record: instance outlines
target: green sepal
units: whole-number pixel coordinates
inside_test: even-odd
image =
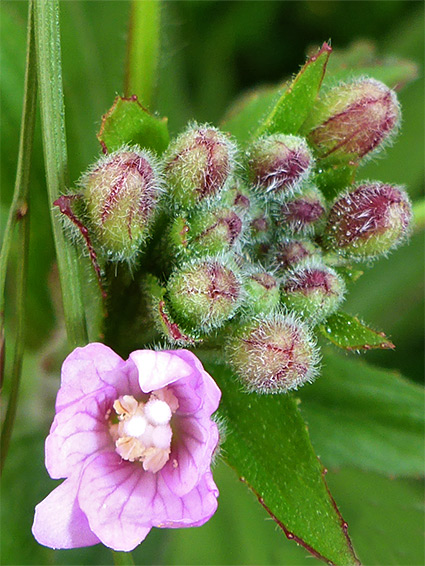
[[[183,330],[179,326],[173,319],[166,301],[166,288],[162,286],[157,277],[147,273],[143,282],[143,291],[147,296],[149,312],[158,331],[171,343],[178,344],[182,346],[193,345],[202,341],[194,337],[190,336]]]
[[[344,266],[338,266],[334,267],[335,271],[336,271],[342,276],[346,283],[354,283],[364,274],[363,270],[356,269],[349,265]]]
[[[149,113],[138,101],[136,96],[129,98],[117,96],[111,108],[102,118],[101,128],[97,136],[104,152],[112,152],[120,148],[124,145],[135,145],[152,150],[160,154],[166,149],[169,143],[168,122],[167,118],[160,118]]]
[[[319,51],[316,55],[310,57],[294,79],[289,88],[285,90],[269,114],[258,128],[254,135],[259,136],[265,134],[281,133],[288,134],[297,134],[313,108],[321,86],[326,70],[327,63],[332,49],[327,43],[324,43]]]
[[[361,322],[358,318],[340,311],[327,318],[326,321],[318,326],[319,331],[332,343],[340,348],[347,350],[394,349],[394,344],[388,339],[384,333],[373,330]]]
[[[351,186],[354,182],[358,166],[358,164],[346,165],[330,165],[326,163],[326,160],[321,160],[320,165],[316,170],[313,181],[321,191],[328,201],[332,201],[342,192]]]

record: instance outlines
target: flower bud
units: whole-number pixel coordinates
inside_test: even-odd
[[[267,215],[264,211],[259,211],[253,218],[250,223],[251,232],[252,240],[255,242],[263,242],[268,240],[270,235],[271,224],[270,220]]]
[[[253,205],[252,196],[246,187],[241,183],[239,179],[235,179],[227,190],[222,193],[220,200],[221,204],[230,208],[236,212],[239,216],[243,217],[249,212]]]
[[[374,79],[365,79],[339,85],[330,90],[323,100],[319,102],[316,111],[313,115],[314,125],[308,136],[309,141],[314,147],[319,158],[328,158],[336,163],[356,162],[380,146],[390,135],[396,131],[400,120],[400,108],[395,93],[384,84]]]
[[[207,209],[199,213],[193,214],[190,223],[190,229],[187,235],[189,239],[189,247],[199,254],[205,255],[218,253],[228,251],[239,241],[243,230],[243,223],[238,214],[229,208],[217,208],[213,209]]]
[[[271,314],[261,320],[254,320],[242,327],[229,341],[226,348],[226,354],[228,361],[249,392],[266,393],[284,393],[290,390],[295,389],[307,382],[311,382],[317,376],[319,358],[313,338],[305,325],[292,316],[277,314]]]
[[[301,185],[309,176],[313,163],[313,159],[310,151],[307,146],[306,141],[302,138],[290,135],[275,134],[263,137],[254,142],[248,152],[248,174],[258,193],[264,196],[268,196],[273,200],[284,198],[300,189]]]
[[[195,124],[190,127],[170,144],[165,160],[165,173],[166,181],[169,186],[172,201],[179,207],[190,208],[207,198],[216,196],[222,189],[234,169],[234,156],[236,152],[236,147],[229,137],[215,128],[206,125],[200,126]]]
[[[262,270],[257,270],[248,276],[244,283],[245,298],[247,309],[255,314],[268,313],[274,310],[279,305],[280,299],[280,293],[278,281],[272,274]]]
[[[274,216],[275,221],[278,227],[283,233],[304,234],[304,235],[313,234],[320,226],[323,222],[325,214],[325,201],[323,196],[317,188],[311,187],[301,195],[292,198],[277,207]]]
[[[324,244],[327,249],[335,251],[348,258],[361,260],[367,258],[372,258],[385,253],[396,246],[407,236],[412,215],[410,202],[406,193],[402,187],[377,182],[363,184],[339,197],[331,208],[324,236]]]
[[[194,261],[176,270],[170,278],[167,286],[169,302],[175,314],[176,320],[191,328],[198,329],[205,332],[221,325],[227,320],[232,317],[240,303],[241,293],[241,284],[235,271],[216,258],[208,258]]]
[[[268,262],[279,274],[285,271],[289,268],[294,267],[315,255],[320,254],[320,250],[314,243],[309,240],[291,239],[284,239],[273,246],[270,250],[268,256]]]
[[[83,176],[80,182],[83,191],[86,213],[91,231],[105,254],[116,260],[131,260],[149,235],[149,231],[154,215],[156,206],[161,190],[161,184],[155,160],[150,153],[137,147],[129,148],[124,148],[103,157]]]
[[[305,319],[312,323],[317,323],[323,320],[336,311],[343,300],[346,289],[343,279],[331,268],[313,261],[306,265],[302,265],[289,272],[282,283],[282,302],[289,309],[294,311]]]

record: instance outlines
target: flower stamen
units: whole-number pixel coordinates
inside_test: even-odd
[[[110,433],[115,443],[117,453],[124,459],[132,462],[141,461],[145,470],[154,473],[162,469],[168,460],[171,450],[172,431],[171,424],[172,416],[178,408],[178,401],[171,391],[164,388],[153,392],[146,403],[136,400],[132,395],[124,395],[115,400],[113,407],[118,418],[118,424],[110,424]]]

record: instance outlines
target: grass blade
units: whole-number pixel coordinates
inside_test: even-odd
[[[44,154],[49,202],[53,203],[68,187],[67,156],[64,113],[59,23],[59,0],[36,0],[34,6],[34,14],[38,77],[43,139]],[[88,342],[85,314],[82,298],[77,251],[65,238],[60,220],[52,206],[51,217],[62,292],[65,321],[70,346],[82,345]]]

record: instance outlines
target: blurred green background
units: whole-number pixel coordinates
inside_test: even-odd
[[[373,40],[380,54],[391,54],[412,59],[419,65],[419,78],[399,93],[403,111],[403,129],[393,146],[379,159],[362,168],[359,177],[406,184],[413,201],[423,194],[424,164],[424,83],[423,79],[424,27],[423,2],[396,0],[392,1],[247,1],[183,1],[163,3],[162,51],[155,109],[168,117],[171,133],[176,134],[191,119],[218,124],[228,105],[242,91],[260,84],[272,84],[296,72],[304,61],[306,49],[331,38],[333,47],[340,50],[359,38]],[[112,564],[111,552],[100,547],[75,551],[56,552],[37,546],[30,533],[34,505],[51,490],[53,483],[43,468],[43,442],[53,416],[53,402],[58,386],[60,363],[67,351],[60,304],[45,186],[40,130],[37,126],[31,182],[31,237],[27,326],[27,353],[25,358],[20,404],[12,443],[2,482],[2,564]],[[73,183],[100,152],[96,136],[102,114],[110,107],[116,94],[122,94],[129,5],[127,1],[75,1],[61,2],[63,73],[70,176]],[[219,511],[207,525],[199,529],[153,532],[134,556],[139,564],[305,564],[315,560],[283,535],[232,471],[219,464],[215,475],[221,491]],[[423,563],[423,518],[420,507],[422,488],[420,481],[400,478],[396,480],[356,470],[330,470],[328,483],[346,521],[358,554],[365,564],[391,564],[410,565]],[[369,352],[365,359],[383,367],[396,368],[410,380],[423,381],[423,233],[415,233],[409,243],[375,265],[351,289],[345,309],[387,333],[397,346],[395,351]],[[1,223],[3,229],[14,185],[23,91],[27,3],[4,0],[0,3],[1,106]],[[14,262],[8,274],[7,339],[14,336]]]

